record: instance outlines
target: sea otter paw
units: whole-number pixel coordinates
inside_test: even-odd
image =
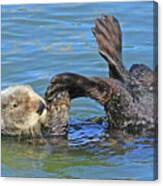
[[[48,88],[47,89],[46,93],[45,94],[45,98],[48,103],[52,101],[55,98],[60,99],[60,98],[68,96],[68,92],[71,92],[72,87],[75,86],[76,81],[75,80],[76,78],[75,74],[69,73],[62,73],[64,74],[55,75],[57,76],[53,77]]]

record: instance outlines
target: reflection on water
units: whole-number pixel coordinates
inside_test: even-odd
[[[24,142],[18,142],[18,139],[13,140],[8,138],[2,140],[2,176],[35,177],[67,178],[102,179],[122,179],[151,180],[155,177],[153,172],[156,168],[154,163],[155,147],[155,140],[151,137],[140,137],[125,135],[121,133],[111,137],[108,132],[105,131],[106,124],[104,123],[99,124],[95,123],[85,122],[82,123],[76,120],[70,124],[68,139],[58,139],[49,141],[54,143],[48,143],[42,146],[27,144]]]
[[[125,66],[128,68],[134,63],[142,63],[146,64],[152,68],[153,64],[153,4],[149,2],[147,3],[140,3],[122,3],[78,4],[21,5],[11,6],[2,6],[2,88],[15,84],[29,84],[38,92],[43,95],[49,81],[52,76],[59,73],[68,71],[78,73],[89,76],[97,76],[108,77],[108,71],[107,66],[103,59],[98,54],[95,40],[91,32],[95,19],[102,14],[110,14],[116,16],[122,26],[123,38],[123,57]],[[2,176],[40,177],[75,178],[109,179],[129,179],[152,180],[154,177],[154,147],[152,138],[129,138],[113,139],[106,135],[107,124],[104,122],[91,122],[84,119],[96,116],[104,116],[104,112],[102,107],[91,100],[83,98],[73,101],[71,112],[72,121],[69,130],[68,140],[61,141],[55,145],[35,146],[24,144],[8,139],[2,140]]]
[[[10,140],[3,140],[2,143],[2,174],[6,176],[45,177],[68,178],[73,178],[112,179],[139,179],[144,180],[153,178],[152,172],[154,168],[150,163],[154,161],[153,158],[153,143],[152,139],[148,139],[144,138],[141,139],[129,140],[125,143],[121,143],[114,139],[105,138],[101,141],[97,142],[92,142],[85,145],[75,146],[71,146],[71,139],[68,144],[61,141],[60,140],[60,144],[41,146],[35,146],[13,142]]]

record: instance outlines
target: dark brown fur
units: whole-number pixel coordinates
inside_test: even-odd
[[[98,77],[87,78],[78,74],[68,73],[64,73],[53,77],[47,90],[45,96],[47,103],[51,103],[55,96],[63,91],[67,91],[67,99],[70,100],[80,97],[89,97],[95,100],[104,106],[110,124],[112,128],[122,129],[133,133],[141,131],[145,131],[155,129],[157,124],[157,112],[154,116],[154,111],[155,107],[154,102],[154,98],[156,92],[155,81],[156,81],[154,72],[148,67],[144,65],[133,65],[129,71],[125,68],[122,62],[122,40],[120,26],[118,22],[114,17],[110,16],[104,16],[101,18],[96,20],[95,24],[95,28],[93,28],[93,32],[96,38],[99,48],[99,52],[106,60],[108,64],[110,78],[106,79]]]

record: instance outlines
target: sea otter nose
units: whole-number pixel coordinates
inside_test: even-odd
[[[45,104],[44,103],[40,101],[39,106],[37,112],[40,116],[43,112],[45,108]]]

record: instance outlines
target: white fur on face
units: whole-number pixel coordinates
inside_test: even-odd
[[[46,104],[44,100],[44,99],[34,92],[30,86],[18,85],[20,86],[16,86],[10,87],[6,89],[1,92],[1,129],[2,133],[12,135],[20,135],[21,133],[34,135],[40,132],[40,127],[41,125],[46,123],[47,113],[46,107],[41,114],[38,114],[37,110],[38,110],[40,102],[42,102],[45,106]]]

